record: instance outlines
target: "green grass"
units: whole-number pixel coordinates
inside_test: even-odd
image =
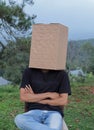
[[[0,85],[0,130],[19,130],[15,127],[14,120],[15,115],[21,112],[23,112],[24,108],[23,103],[22,104],[19,100],[19,90],[17,86],[3,86],[1,87]]]
[[[94,79],[91,80],[91,77],[90,80],[86,79],[87,80],[83,83],[73,82],[71,84],[72,91],[72,95],[69,98],[69,104],[65,107],[64,111],[65,115],[65,120],[69,128],[69,130],[94,130],[94,95],[92,91],[93,88],[94,90]],[[24,111],[24,103],[21,103],[19,99],[19,90],[18,86],[0,86],[0,130],[18,130],[14,123],[14,117],[19,113],[25,112]]]
[[[71,82],[72,95],[69,98],[69,103],[65,108],[65,120],[68,125],[69,129],[70,130],[94,130],[94,76],[90,77],[86,77],[85,81],[83,82],[80,81],[76,82]]]
[[[85,87],[73,87],[72,90],[72,95],[73,96],[69,97],[69,102],[68,106],[65,107],[65,118],[67,125],[68,123],[69,130],[94,130],[94,94],[92,93],[91,93],[90,89],[91,91],[91,87],[83,86]]]

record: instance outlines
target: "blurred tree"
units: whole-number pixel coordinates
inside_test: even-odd
[[[76,69],[79,65],[79,58],[80,48],[79,44],[76,44],[74,40],[73,42],[72,40],[68,42],[68,46],[67,57],[67,67],[69,70]]]
[[[22,0],[22,3],[17,3],[17,1],[15,0],[7,0],[7,2],[3,0],[0,0],[0,75],[4,76],[6,78],[14,83],[19,83],[21,76],[21,74],[24,69],[28,64],[29,56],[30,43],[32,28],[32,24],[34,24],[34,20],[36,17],[36,15],[32,14],[32,16],[30,16],[26,13],[25,13],[24,9],[27,4],[29,4],[31,7],[34,3],[33,0]]]
[[[88,40],[84,40],[80,41],[82,40],[74,41],[69,41],[68,45],[67,58],[67,67],[69,70],[76,69],[79,67],[80,68],[81,68],[86,72],[93,72],[94,74],[94,39],[90,40],[92,39]]]
[[[15,44],[12,42],[8,43],[5,48],[3,53],[2,58],[3,59],[2,62],[1,61],[3,67],[2,68],[4,69],[2,69],[4,73],[3,76],[7,79],[11,81],[13,82],[11,83],[15,83],[18,84],[20,82],[22,75],[23,70],[27,67],[25,66],[28,66],[29,59],[30,43],[31,39],[29,38],[24,38],[26,39],[22,38],[24,39],[17,39],[17,42]]]
[[[83,57],[81,65],[86,72],[93,72],[94,75],[94,47],[91,43],[87,42],[85,43],[81,46],[81,47],[83,54],[82,52]]]
[[[7,41],[16,41],[16,39],[20,37],[20,38],[23,37],[29,37],[27,36],[31,35],[31,30],[32,22],[33,24],[35,17],[36,19],[36,15],[32,14],[32,16],[27,15],[24,10],[24,9],[27,3],[28,4],[34,5],[33,0],[22,0],[22,3],[18,3],[14,0],[9,0],[6,2],[2,0],[0,2],[0,50],[2,53],[1,48],[4,49],[5,44],[9,42]]]

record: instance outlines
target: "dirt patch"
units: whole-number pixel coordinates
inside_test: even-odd
[[[84,90],[85,90],[91,94],[94,94],[94,86],[83,86],[85,87],[80,87]]]
[[[94,94],[94,87],[91,87],[90,90],[91,93]]]

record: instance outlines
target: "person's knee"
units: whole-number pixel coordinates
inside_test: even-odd
[[[53,120],[57,122],[58,119],[59,122],[63,120],[61,115],[59,114],[61,113],[56,113],[52,114],[52,120]]]
[[[20,114],[16,116],[14,120],[15,124],[17,125],[21,124],[20,125],[24,123],[24,120],[22,115]]]
[[[60,129],[62,128],[63,117],[62,119],[62,117],[59,113],[55,113],[51,115],[50,124],[50,128],[57,129],[55,130]]]

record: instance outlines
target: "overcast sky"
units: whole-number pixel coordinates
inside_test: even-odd
[[[25,9],[29,14],[33,14],[32,13],[37,15],[37,17],[35,21],[37,23],[60,23],[65,25],[68,26],[69,30],[69,40],[74,40],[83,39],[94,38],[94,0],[34,0],[34,5],[30,8],[28,5]]]

